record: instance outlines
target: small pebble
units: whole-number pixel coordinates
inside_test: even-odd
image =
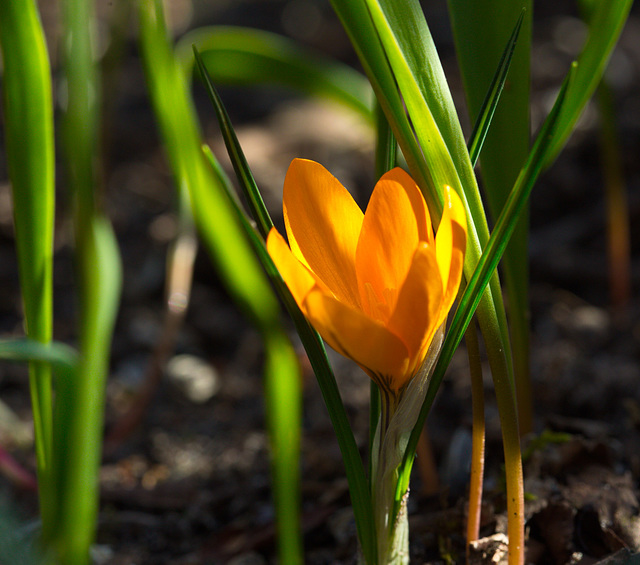
[[[105,565],[111,561],[114,556],[114,551],[110,546],[102,544],[103,545],[93,544],[90,549],[90,553],[91,561],[92,565]]]
[[[171,382],[177,386],[190,401],[199,404],[203,404],[212,398],[218,391],[220,387],[219,377],[217,372],[214,367],[200,358],[192,355],[182,354],[174,357],[170,360],[167,366],[167,376]]]

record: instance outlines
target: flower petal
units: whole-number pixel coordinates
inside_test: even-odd
[[[461,278],[466,247],[467,225],[464,207],[457,193],[450,186],[445,186],[444,195],[445,199],[443,213],[435,239],[438,264],[443,283],[442,311],[440,315],[440,323],[445,319],[456,297]]]
[[[305,264],[322,280],[338,299],[354,306],[358,306],[359,301],[355,271],[355,255],[358,238],[362,225],[363,213],[347,190],[321,165],[310,160],[295,159],[290,165],[285,179],[283,197],[284,219],[291,249],[294,255]]]
[[[356,253],[356,269],[359,291],[363,307],[367,313],[374,311],[373,305],[367,300],[369,284],[380,302],[384,300],[385,289],[398,290],[403,283],[413,258],[414,252],[420,241],[433,242],[433,234],[428,211],[423,197],[415,182],[406,172],[399,168],[395,168],[384,175],[377,183],[366,210]],[[389,308],[393,310],[394,304],[389,304]]]
[[[407,349],[400,339],[381,324],[366,316],[362,313],[317,290],[311,290],[305,301],[305,313],[319,333],[332,348],[343,355],[352,359],[362,367],[374,381],[389,391],[391,384],[402,380],[408,361]]]
[[[305,265],[302,264],[292,253],[289,247],[279,232],[273,227],[268,234],[266,245],[269,254],[300,308],[311,289],[317,286],[318,282],[314,276]]]
[[[389,321],[389,329],[403,340],[409,352],[410,360],[408,377],[412,377],[419,367],[436,330],[440,324],[438,320],[442,305],[443,287],[438,267],[436,253],[433,245],[422,242],[415,251],[411,265],[405,281],[400,290],[397,301],[396,307]],[[399,388],[404,384],[399,382]]]

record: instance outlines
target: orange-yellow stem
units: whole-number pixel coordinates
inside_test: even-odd
[[[472,394],[472,454],[468,511],[467,534],[467,562],[469,562],[469,549],[471,542],[476,541],[479,537],[483,488],[485,444],[484,392],[480,355],[477,333],[474,323],[472,321],[467,330],[465,336],[469,362]]]

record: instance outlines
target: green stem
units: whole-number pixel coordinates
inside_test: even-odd
[[[403,494],[397,511],[395,498],[398,479],[398,468],[403,456],[401,436],[406,430],[401,426],[390,424],[397,412],[403,393],[380,388],[380,418],[374,441],[373,452],[373,487],[372,496],[380,565],[409,565],[407,501],[408,491]]]
[[[397,150],[397,143],[380,103],[376,100],[374,109],[376,124],[375,178],[378,179],[388,171],[396,166]],[[369,440],[369,478],[371,484],[373,475],[372,468],[372,452],[375,433],[379,418],[380,412],[380,393],[376,384],[372,380],[370,388],[370,417]]]
[[[373,453],[375,438],[375,434],[380,417],[381,405],[381,396],[378,387],[374,381],[371,381],[370,386],[369,428],[369,441],[368,445],[369,453],[369,488],[372,489],[373,475]]]
[[[418,419],[427,389],[443,342],[444,324],[438,330],[429,347],[422,365],[419,370],[401,391],[380,390],[381,404],[380,420],[375,436],[373,454],[373,486],[372,495],[374,519],[376,530],[379,564],[407,565],[409,561],[407,503],[409,489],[408,483],[400,485],[400,472],[405,458],[410,437]]]
[[[533,431],[534,419],[534,410],[533,393],[530,372],[530,320],[528,268],[528,263],[524,262],[519,266],[514,260],[504,263],[503,271],[506,288],[508,292],[510,311],[510,333],[513,352],[513,364],[520,435],[525,436]],[[528,231],[528,211],[526,210],[521,214],[526,217],[521,218],[516,227],[516,231]],[[518,274],[514,272],[519,269],[525,271]]]

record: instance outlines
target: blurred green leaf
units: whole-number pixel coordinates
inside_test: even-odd
[[[78,363],[78,355],[77,351],[65,344],[58,342],[51,342],[46,344],[30,339],[21,338],[19,339],[0,339],[0,359],[17,362],[29,362],[33,361],[42,362],[52,366],[54,370],[59,376],[59,378],[71,379],[73,374],[77,369]]]
[[[549,156],[545,166],[550,166],[560,152],[574,128],[587,102],[593,94],[599,83],[607,63],[628,16],[633,0],[600,0],[594,8],[589,23],[589,34],[585,45],[578,59],[578,69],[574,80],[567,95],[567,100],[559,120],[558,132],[554,137],[553,145],[549,151]]]
[[[219,167],[211,168],[204,158],[196,117],[186,85],[186,80],[168,41],[161,1],[144,0],[139,3],[142,49],[152,101],[177,182],[181,191],[188,191],[197,226],[230,294],[257,326],[263,337],[266,349],[265,384],[268,426],[271,443],[274,495],[277,513],[279,556],[283,563],[302,564],[302,551],[299,512],[299,476],[301,393],[299,369],[294,352],[280,325],[278,303],[255,257],[234,209],[234,202],[228,199]]]
[[[121,264],[117,242],[109,221],[101,210],[99,163],[101,159],[99,142],[101,101],[99,73],[96,65],[94,40],[96,36],[93,3],[82,0],[66,0],[61,4],[63,19],[63,68],[66,80],[66,102],[63,113],[63,153],[68,174],[68,183],[72,193],[75,236],[75,248],[79,301],[79,364],[72,380],[57,380],[54,416],[54,480],[56,495],[56,515],[54,549],[54,561],[71,565],[87,565],[90,561],[90,548],[95,540],[99,501],[99,486],[96,480],[101,463],[104,422],[104,402],[110,359],[112,336],[119,304],[121,284]]]
[[[201,138],[194,109],[189,95],[185,78],[167,41],[162,12],[156,0],[142,0],[139,4],[142,51],[150,94],[165,146],[179,189],[188,191],[196,223],[226,287],[230,294],[259,328],[266,328],[277,317],[278,305],[223,191],[214,177],[201,151]]]
[[[272,331],[264,333],[266,359],[264,371],[266,408],[270,442],[274,497],[278,527],[279,558],[281,562],[293,565],[303,565],[303,556],[300,511],[300,443],[301,439],[302,387],[301,372],[297,357],[290,341],[280,327],[274,327]]]
[[[44,34],[38,15],[36,2],[32,0],[16,0],[8,2],[0,2],[0,43],[4,70],[2,83],[5,139],[8,171],[12,189],[14,226],[26,330],[28,337],[48,344],[52,336],[52,297],[54,202],[54,141],[51,72]],[[30,391],[33,410],[37,467],[40,486],[39,497],[45,543],[50,539],[53,526],[54,489],[51,483],[53,410],[51,372],[47,365],[31,363],[29,370]]]
[[[79,265],[82,293],[79,348],[80,354],[76,378],[69,380],[61,379],[56,382],[54,445],[55,481],[58,496],[56,534],[57,541],[56,556],[58,562],[72,565],[89,563],[89,549],[94,540],[99,498],[99,485],[97,480],[101,459],[104,410],[104,394],[109,365],[112,334],[120,295],[121,269],[119,252],[115,236],[108,221],[96,214],[89,220],[84,236],[82,255]]]
[[[372,120],[371,108],[372,94],[367,80],[359,73],[346,65],[326,58],[282,36],[261,30],[238,27],[215,26],[197,29],[185,35],[176,46],[176,55],[189,77],[193,63],[192,45],[198,49],[214,84],[241,85],[274,84],[283,85],[316,96],[333,100],[354,110],[368,121]]]

